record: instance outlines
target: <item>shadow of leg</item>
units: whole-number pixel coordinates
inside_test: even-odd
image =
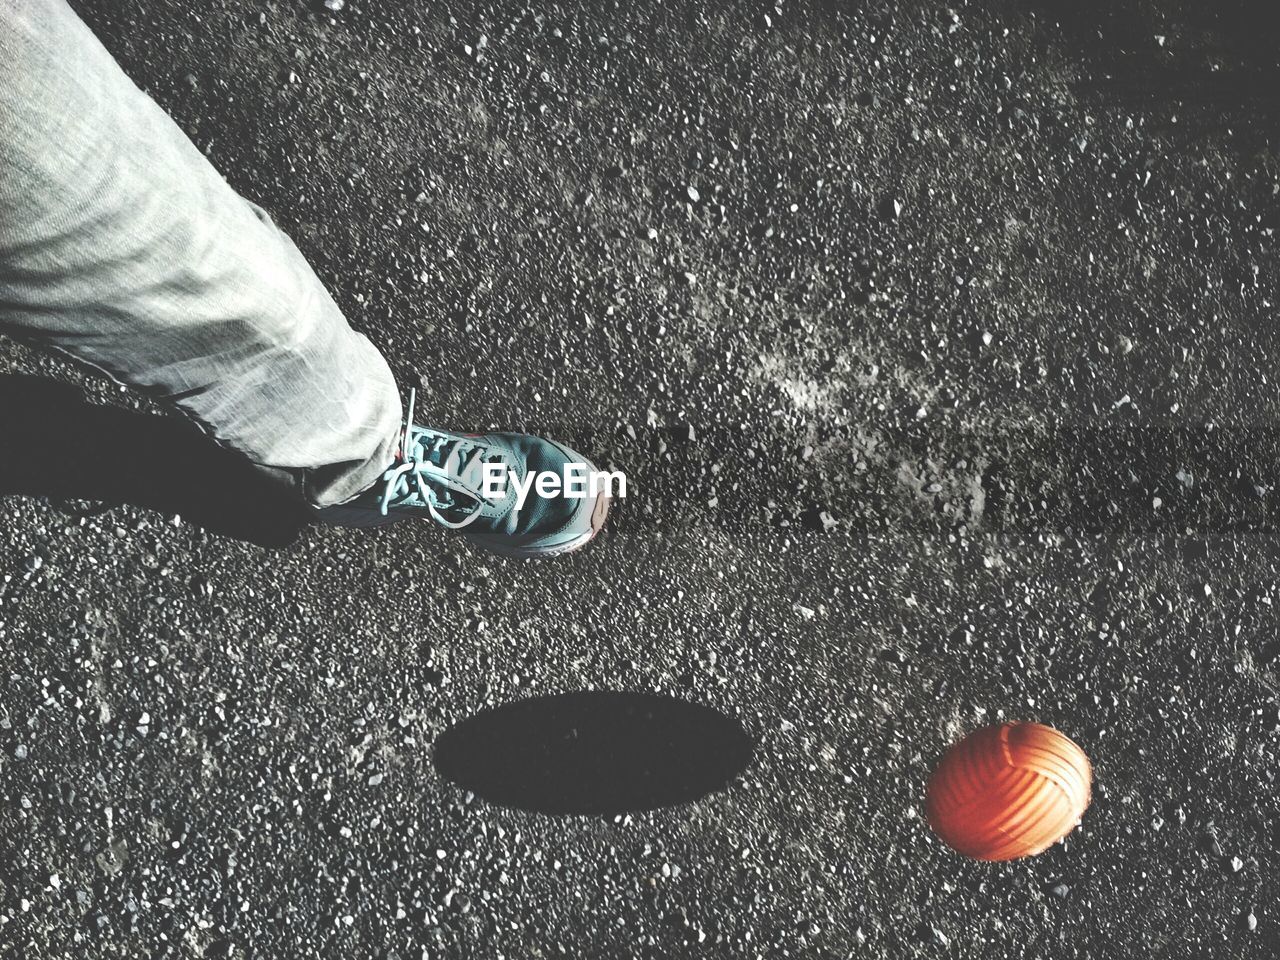
[[[177,514],[211,532],[269,547],[287,546],[310,520],[304,506],[283,481],[276,482],[245,459],[217,445],[192,424],[175,417],[149,415],[88,403],[75,387],[31,376],[1,375],[0,380],[0,493],[102,501],[111,505],[125,503]]]
[[[435,744],[434,760],[441,776],[494,804],[547,813],[611,815],[688,802],[721,788],[748,766],[756,746],[739,723],[708,707],[671,698],[635,692],[585,691],[522,700],[476,714],[445,732]]]

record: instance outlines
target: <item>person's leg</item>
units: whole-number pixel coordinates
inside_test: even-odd
[[[513,486],[490,497],[478,483],[482,464],[501,464],[527,491],[535,473],[596,472],[587,459],[555,441],[519,434],[463,434],[405,425],[391,370],[367,339],[353,332],[303,258],[263,212],[236,195],[169,118],[132,84],[63,0],[0,0],[0,330],[56,348],[181,407],[218,440],[274,475],[296,477],[320,520],[364,527],[416,516],[458,531],[479,546],[517,557],[553,556],[582,547],[602,528],[610,505],[608,490],[518,497]]]
[[[284,470],[304,481],[306,496],[317,507],[343,502],[369,487],[394,459],[402,412],[393,375],[368,339],[353,331],[294,245],[263,212],[237,195],[165,113],[133,84],[64,0],[0,0],[0,330],[59,349],[125,382],[178,405],[222,443],[274,472]]]

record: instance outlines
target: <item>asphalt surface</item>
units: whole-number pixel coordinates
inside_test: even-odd
[[[245,478],[215,490],[180,458],[107,483],[137,458],[102,466],[75,392],[55,403],[18,373],[80,388],[122,438],[156,415],[140,400],[31,349],[0,341],[10,482],[0,506],[0,948],[2,957],[471,958],[602,957],[1273,957],[1280,949],[1277,571],[1278,188],[1276,17],[1264,4],[799,4],[377,4],[108,2],[76,3],[110,49],[243,193],[271,210],[439,426],[544,431],[628,472],[630,492],[603,538],[581,554],[539,565],[481,556],[422,524],[369,533],[299,527]],[[922,819],[924,779],[949,742],[1000,717],[1048,722],[1080,742],[1095,764],[1094,801],[1077,833],[1039,858],[1003,865],[967,863],[933,839]],[[479,797],[503,741],[491,708],[532,699],[513,713],[523,743],[592,721],[589,747],[610,757],[557,794],[508,776],[500,806]],[[660,694],[697,706],[647,715],[633,701],[545,700],[588,689]],[[726,784],[704,776],[744,734],[751,745]],[[159,504],[145,477],[167,469],[180,492]],[[673,768],[662,767],[674,717],[683,733]],[[433,747],[450,730],[452,766],[436,767]],[[134,500],[98,514],[83,500]],[[464,767],[475,793],[441,775]]]

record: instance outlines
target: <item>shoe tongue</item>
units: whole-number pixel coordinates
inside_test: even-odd
[[[428,429],[420,429],[414,436],[413,458],[446,472],[452,482],[430,471],[423,472],[420,477],[436,498],[434,505],[442,517],[451,523],[457,523],[484,507],[481,491],[483,479],[479,466],[485,458],[486,447],[468,439],[435,432]],[[465,491],[456,487],[466,487]]]
[[[483,464],[488,458],[488,448],[481,443],[469,439],[434,433],[424,430],[416,439],[415,458],[447,472],[454,479],[474,492],[475,500],[479,501],[484,483]]]
[[[473,458],[482,457],[485,451],[480,444],[467,439],[422,429],[414,438],[415,458],[428,462],[438,467],[443,467],[448,463],[452,468],[456,468],[462,464],[471,462]]]

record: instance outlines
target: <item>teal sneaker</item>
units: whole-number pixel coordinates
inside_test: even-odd
[[[322,522],[351,527],[379,526],[412,517],[429,519],[444,528],[457,531],[479,547],[507,556],[529,558],[556,556],[581,548],[603,528],[611,500],[606,487],[594,491],[588,479],[599,471],[590,461],[566,446],[535,436],[514,433],[458,434],[412,423],[417,391],[411,391],[408,415],[396,460],[375,484],[351,501],[317,511]],[[549,495],[540,494],[530,478],[547,473],[572,477],[574,497],[562,489]]]

